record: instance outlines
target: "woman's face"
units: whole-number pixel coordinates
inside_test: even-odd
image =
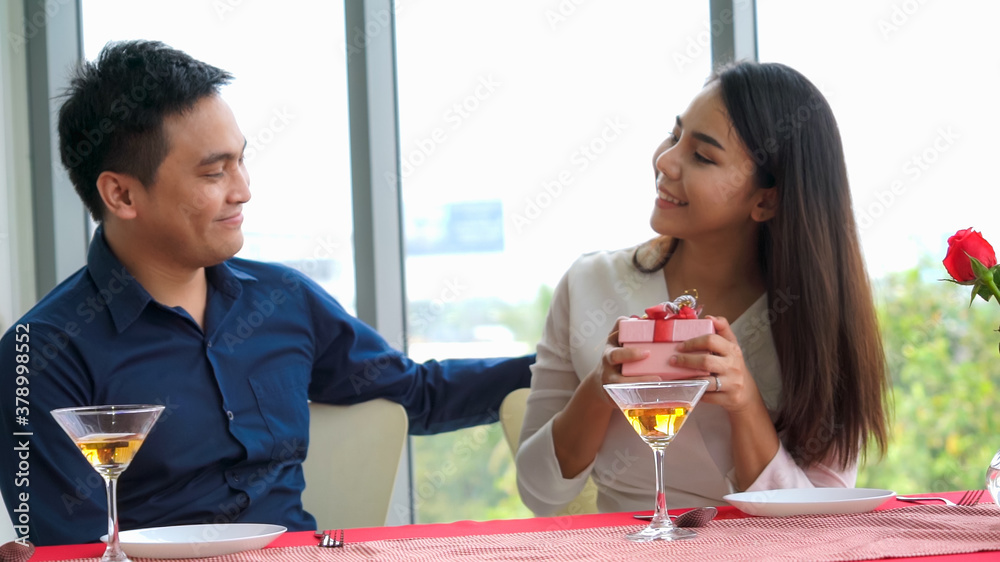
[[[658,147],[654,156],[657,197],[650,223],[653,229],[660,234],[691,240],[708,235],[744,235],[756,227],[757,221],[771,217],[754,211],[769,190],[757,188],[754,184],[755,165],[733,126],[718,91],[716,82],[701,91],[682,114],[678,116],[671,134]]]

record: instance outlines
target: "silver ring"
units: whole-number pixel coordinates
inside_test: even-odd
[[[715,381],[715,387],[714,392],[718,392],[721,391],[722,386],[720,381],[718,375],[714,374],[710,375],[713,376]]]

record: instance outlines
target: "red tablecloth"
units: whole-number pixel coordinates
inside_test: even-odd
[[[356,543],[391,539],[448,537],[503,534],[611,527],[638,524],[631,513],[610,513],[559,517],[488,521],[484,522],[462,521],[445,524],[432,524],[352,529],[346,530],[345,536],[347,543]],[[38,561],[93,557],[100,557],[104,550],[104,544],[39,547],[31,560]],[[1000,542],[995,551],[913,558],[898,558],[893,560],[980,561],[1000,559]],[[317,541],[312,532],[296,532],[285,534],[273,542],[268,548],[316,545]],[[721,507],[717,519],[739,519],[747,516],[733,507]],[[915,504],[893,500],[881,506],[879,510],[898,508]],[[943,495],[957,501],[962,492],[929,495]]]

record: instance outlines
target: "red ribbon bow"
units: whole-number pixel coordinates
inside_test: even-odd
[[[645,309],[646,316],[650,319],[657,320],[663,320],[672,318],[681,319],[698,319],[698,314],[692,307],[685,305],[680,306],[677,312],[674,312],[670,306],[674,303],[661,303]]]

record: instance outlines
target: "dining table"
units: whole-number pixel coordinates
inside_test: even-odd
[[[320,548],[315,531],[285,532],[264,548],[212,558],[191,558],[229,562],[389,560],[689,560],[693,561],[764,560],[853,560],[1000,561],[1000,509],[986,493],[982,502],[973,506],[950,506],[935,502],[907,503],[891,497],[874,509],[856,513],[815,513],[787,516],[751,516],[732,506],[720,506],[716,518],[696,530],[698,537],[679,541],[631,542],[624,535],[647,524],[632,517],[643,512],[588,514],[513,519],[344,529],[344,547]],[[104,551],[104,543],[37,547],[31,561],[98,560]],[[914,495],[945,497],[958,503],[963,491]]]

